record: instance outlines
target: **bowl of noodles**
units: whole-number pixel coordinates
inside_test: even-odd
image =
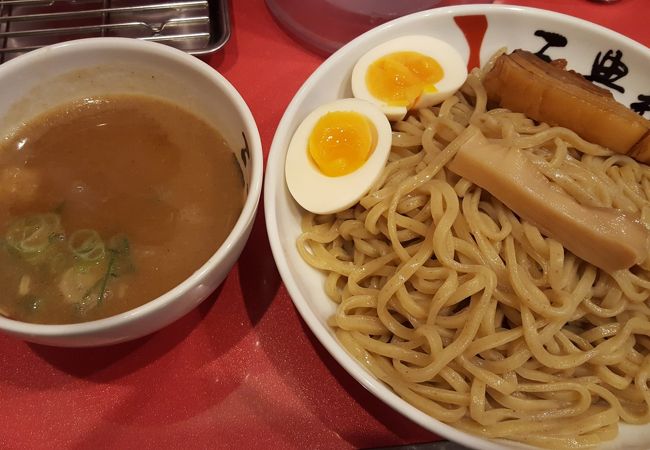
[[[589,80],[586,90],[615,99],[625,107],[607,123],[589,127],[601,130],[622,114],[647,132],[647,84],[644,78],[650,69],[650,52],[646,47],[609,30],[575,18],[529,8],[475,5],[438,9],[410,15],[369,31],[334,54],[308,79],[287,108],[274,137],[266,170],[265,217],[273,254],[286,287],[303,319],[332,356],[364,387],[399,412],[430,431],[473,448],[646,448],[650,425],[650,267],[647,261],[647,215],[650,204],[650,170],[639,154],[616,152],[580,137],[575,130],[535,120],[486,99],[487,72],[495,67],[494,53],[522,49],[544,60],[565,60],[567,72],[559,78]],[[464,85],[441,104],[412,111],[402,120],[392,121],[392,146],[384,168],[364,195],[350,206],[324,215],[303,210],[290,191],[287,152],[300,122],[319,106],[352,96],[351,79],[354,66],[365,53],[379,44],[404,35],[426,35],[445,41],[459,52],[471,70]],[[629,261],[617,260],[617,248],[630,237],[625,224],[635,229],[640,240],[629,246]],[[476,170],[462,172],[458,158],[468,149],[486,156],[465,162]],[[578,210],[560,219],[557,200]],[[517,183],[528,194],[513,194],[509,182]],[[618,218],[603,226],[600,214],[613,214]],[[552,88],[542,97],[547,104],[557,90]],[[564,114],[566,108],[548,106],[546,110]],[[515,101],[527,95],[511,95]]]

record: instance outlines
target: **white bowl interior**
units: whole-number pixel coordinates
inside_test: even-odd
[[[323,289],[324,275],[304,262],[296,250],[296,239],[300,232],[300,218],[302,211],[292,198],[286,187],[284,176],[284,163],[287,146],[295,129],[304,117],[317,106],[332,100],[351,96],[350,75],[356,60],[370,48],[382,42],[402,35],[423,34],[443,39],[458,49],[467,61],[471,51],[463,34],[454,21],[455,16],[486,16],[488,25],[480,53],[482,64],[500,47],[523,48],[537,53],[546,42],[534,34],[538,29],[562,34],[568,41],[564,48],[549,48],[545,53],[553,58],[567,58],[570,68],[584,74],[589,74],[596,54],[612,49],[623,51],[623,60],[629,69],[629,74],[617,83],[625,87],[625,93],[614,92],[617,99],[627,105],[635,101],[646,85],[647,75],[650,71],[650,51],[645,47],[618,34],[587,22],[559,14],[528,8],[491,5],[467,6],[442,8],[414,14],[383,25],[357,38],[337,52],[321,65],[304,84],[286,110],[275,135],[268,159],[265,184],[265,205],[266,223],[273,254],[283,280],[298,310],[314,334],[338,362],[365,387],[393,408],[428,430],[471,447],[485,449],[510,448],[530,448],[513,442],[491,441],[464,433],[430,417],[401,399],[354,360],[337,341],[333,332],[327,324],[327,319],[335,312],[335,306],[326,296]],[[616,441],[606,444],[604,448],[644,449],[648,447],[647,438],[650,433],[650,425],[642,426],[622,425],[620,435]]]
[[[241,167],[247,191],[247,197],[242,213],[230,234],[217,252],[187,280],[161,297],[130,311],[104,319],[79,324],[61,325],[40,325],[24,323],[0,317],[0,329],[30,341],[54,345],[73,346],[87,346],[109,344],[139,337],[162,327],[185,314],[211,293],[227,274],[239,255],[249,235],[261,192],[263,155],[258,131],[250,110],[232,85],[207,64],[178,50],[163,45],[122,38],[96,38],[68,42],[29,53],[6,63],[0,67],[0,82],[4,87],[0,92],[0,136],[4,136],[15,127],[41,113],[65,102],[106,94],[144,94],[166,99],[190,110],[214,126],[228,143]]]

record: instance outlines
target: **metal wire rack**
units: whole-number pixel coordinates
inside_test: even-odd
[[[47,45],[68,40],[86,37],[115,36],[128,37],[164,43],[193,54],[206,54],[221,48],[230,37],[230,24],[226,0],[186,0],[176,1],[154,0],[0,0],[0,63],[25,52]]]

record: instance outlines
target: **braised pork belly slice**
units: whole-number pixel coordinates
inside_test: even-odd
[[[630,156],[638,161],[642,162],[647,164],[650,163],[650,131],[634,146],[628,154]]]
[[[544,234],[557,240],[567,249],[582,259],[608,272],[629,268],[644,261],[648,254],[649,242],[649,232],[638,219],[618,209],[583,206],[561,189],[550,182],[519,149],[490,143],[477,128],[471,127],[468,131],[471,135],[448,165],[450,170],[486,190],[522,218],[537,226]]]
[[[576,72],[564,70],[565,62],[560,60],[549,64],[532,53],[522,50],[516,50],[509,54],[505,54],[498,57],[493,67],[485,76],[483,81],[490,102],[513,111],[522,113],[534,120],[571,129],[584,139],[608,148],[618,153],[627,154],[644,163],[650,163],[650,122],[616,101],[610,92],[593,84]]]

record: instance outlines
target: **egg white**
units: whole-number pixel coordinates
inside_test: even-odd
[[[417,52],[435,59],[444,70],[443,78],[435,84],[437,92],[423,92],[412,108],[417,109],[435,105],[440,103],[451,96],[460,88],[467,78],[466,62],[457,50],[449,44],[441,40],[426,35],[407,35],[385,42],[373,48],[367,52],[358,60],[353,69],[351,80],[351,84],[354,97],[372,102],[380,106],[390,121],[402,120],[409,110],[404,106],[391,106],[371,94],[366,83],[366,76],[369,66],[377,60],[386,55],[394,52],[409,51]]]
[[[285,162],[285,179],[290,192],[294,198],[304,209],[317,214],[327,214],[345,210],[360,200],[367,192],[380,175],[386,163],[391,148],[392,138],[390,123],[379,107],[364,100],[356,99],[341,99],[318,107],[307,116],[297,128],[289,145]],[[326,176],[318,168],[309,155],[308,148],[309,137],[316,123],[323,115],[335,111],[352,111],[363,115],[372,123],[376,131],[376,142],[375,147],[368,159],[360,168],[346,175],[335,177]]]

